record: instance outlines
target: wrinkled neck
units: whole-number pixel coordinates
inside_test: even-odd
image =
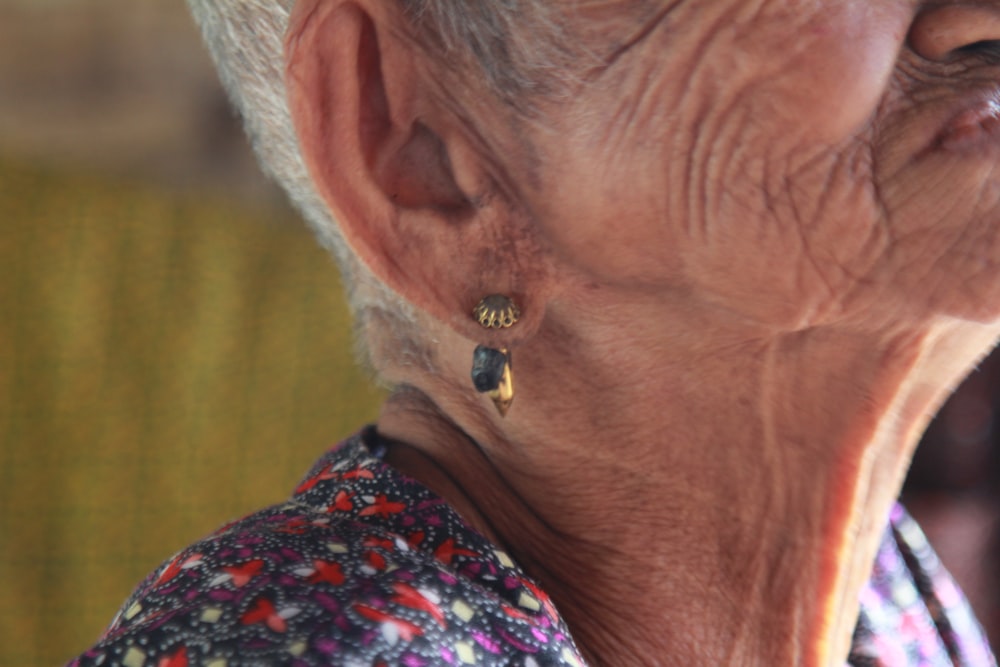
[[[407,472],[430,483],[481,530],[504,545],[553,598],[583,651],[595,665],[842,665],[858,613],[858,593],[868,577],[889,512],[920,434],[934,410],[995,338],[987,327],[943,324],[879,337],[829,329],[744,339],[674,336],[671,342],[578,337],[572,347],[557,339],[517,350],[518,394],[508,419],[500,420],[461,383],[413,375],[410,390],[389,401],[378,430],[420,452]]]

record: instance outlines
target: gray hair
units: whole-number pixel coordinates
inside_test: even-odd
[[[232,101],[244,120],[245,127],[264,170],[284,188],[291,200],[339,264],[358,332],[364,333],[374,318],[391,329],[393,361],[432,367],[432,346],[421,337],[420,314],[369,272],[346,243],[333,216],[314,187],[299,148],[284,88],[283,45],[294,0],[187,0]],[[552,0],[397,0],[418,33],[432,49],[478,63],[489,85],[500,99],[517,109],[534,95],[550,91],[553,78],[546,73],[566,70],[559,66],[566,52],[555,21],[550,20]],[[378,369],[378,359],[368,358],[369,363]]]

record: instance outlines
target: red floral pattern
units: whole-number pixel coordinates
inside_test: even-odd
[[[281,665],[304,667],[331,665],[396,665],[426,667],[431,665],[584,666],[583,660],[551,600],[508,556],[467,525],[442,499],[381,461],[379,440],[371,428],[323,456],[287,503],[264,510],[227,526],[177,555],[139,586],[97,645],[70,663],[70,667],[157,667]],[[849,663],[855,667],[996,666],[970,610],[911,520],[897,507],[862,599],[862,608]]]

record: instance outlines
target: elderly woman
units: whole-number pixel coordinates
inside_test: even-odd
[[[281,182],[343,265],[360,332],[377,373],[394,388],[378,422],[322,457],[289,502],[240,520],[180,553],[140,586],[106,634],[76,665],[600,665],[993,665],[993,659],[967,607],[910,520],[894,502],[912,452],[930,416],[1000,335],[1000,49],[1000,1],[830,0],[192,0],[193,10],[266,168]]]

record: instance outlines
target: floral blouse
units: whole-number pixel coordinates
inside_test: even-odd
[[[328,452],[313,468],[288,502],[236,521],[176,555],[140,585],[94,648],[69,663],[69,667],[111,666],[138,667],[360,666],[503,665],[514,667],[581,666],[585,663],[557,610],[543,591],[503,552],[470,527],[438,495],[383,463],[378,438],[371,428]],[[862,593],[862,606],[849,664],[857,667],[950,666],[990,667],[996,665],[971,611],[912,520],[899,508],[895,509],[869,584]]]

